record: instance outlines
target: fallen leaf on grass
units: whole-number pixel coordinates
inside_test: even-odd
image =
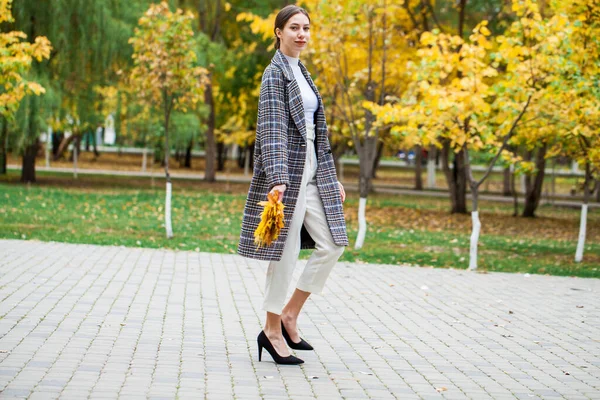
[[[448,390],[446,387],[439,387],[435,389],[437,390],[435,391],[440,392],[444,392]]]

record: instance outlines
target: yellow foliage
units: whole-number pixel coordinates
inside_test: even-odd
[[[273,29],[274,23],[278,10],[277,10],[264,19],[258,16],[251,13],[242,13],[238,14],[236,18],[238,22],[243,21],[250,22],[250,27],[253,33],[262,35],[263,39],[267,40],[275,37]]]
[[[18,31],[0,33],[0,86],[3,90],[0,94],[0,115],[10,117],[14,114],[24,96],[30,94],[39,95],[45,93],[45,89],[38,83],[27,81],[23,76],[30,68],[33,60],[40,61],[49,58],[52,48],[48,39],[43,36],[36,37],[33,44],[23,41],[28,35]],[[11,6],[12,0],[0,0],[0,22],[12,22]]]
[[[195,107],[203,98],[204,87],[208,81],[208,71],[204,68],[197,66],[197,59],[194,49],[195,45],[192,24],[194,18],[191,13],[184,13],[181,9],[171,12],[167,3],[164,1],[159,4],[151,5],[147,12],[140,19],[134,35],[129,41],[133,47],[133,54],[134,66],[130,76],[132,86],[136,89],[140,99],[154,105],[160,105],[169,109],[175,108],[184,110],[190,107]]]
[[[257,204],[264,207],[261,216],[261,221],[254,233],[254,241],[258,248],[265,246],[270,246],[278,237],[281,230],[284,226],[284,206],[282,202],[278,200],[279,196],[279,193],[276,189],[273,194],[269,193],[267,201],[262,201]]]

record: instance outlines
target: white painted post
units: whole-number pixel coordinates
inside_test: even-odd
[[[366,208],[367,198],[362,198],[362,196],[359,200],[359,206],[358,215],[359,229],[355,245],[355,249],[359,249],[362,248],[366,234],[367,228],[366,220],[365,215]]]
[[[571,164],[571,170],[573,173],[577,173],[579,170],[578,164],[577,162],[573,160]]]
[[[148,148],[144,147],[143,152],[142,168],[142,172],[146,172],[147,166],[147,149]]]
[[[554,204],[554,201],[556,193],[555,189],[556,177],[556,158],[553,159],[552,169],[552,173],[551,190],[551,195],[552,197],[551,204]]]
[[[167,238],[170,239],[173,237],[173,234],[171,218],[171,197],[172,189],[171,182],[166,182],[166,193],[165,216],[165,225]]]
[[[45,162],[46,168],[50,168],[50,151],[52,144],[52,138],[53,132],[51,127],[48,127],[45,153]]]
[[[470,251],[469,270],[476,270],[478,266],[477,265],[477,259],[478,241],[480,233],[481,224],[478,215],[478,211],[472,211],[472,234],[470,240]]]
[[[435,151],[432,145],[428,153],[427,166],[427,189],[436,189],[436,176],[435,155]]]
[[[244,169],[244,176],[248,176],[249,175],[250,157],[250,152],[248,147],[243,151],[245,152]]]
[[[575,262],[581,262],[583,258],[584,248],[585,245],[586,231],[587,215],[588,205],[586,204],[582,204],[580,223],[580,228],[579,232],[577,248],[576,249]]]

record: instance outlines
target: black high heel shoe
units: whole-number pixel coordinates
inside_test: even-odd
[[[262,330],[257,339],[258,347],[258,355],[259,361],[261,361],[262,355],[262,349],[265,348],[277,364],[296,365],[304,363],[304,361],[292,355],[285,357],[280,356],[276,351],[268,338]]]
[[[282,322],[281,324],[283,336],[287,343],[289,347],[295,350],[314,350],[314,348],[307,342],[304,339],[300,338],[302,340],[298,343],[296,343],[291,340],[291,338],[287,332]]]

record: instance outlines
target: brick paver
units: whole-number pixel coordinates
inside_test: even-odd
[[[480,274],[463,271],[384,265],[340,263],[335,267],[323,296],[310,297],[300,321],[301,334],[317,349],[313,352],[295,352],[306,361],[303,366],[277,366],[265,351],[263,361],[258,363],[256,341],[264,317],[261,308],[266,263],[231,255],[27,241],[0,240],[0,398],[129,399],[198,399],[289,399],[410,399],[414,398],[481,399],[600,399],[600,280],[497,273]]]

